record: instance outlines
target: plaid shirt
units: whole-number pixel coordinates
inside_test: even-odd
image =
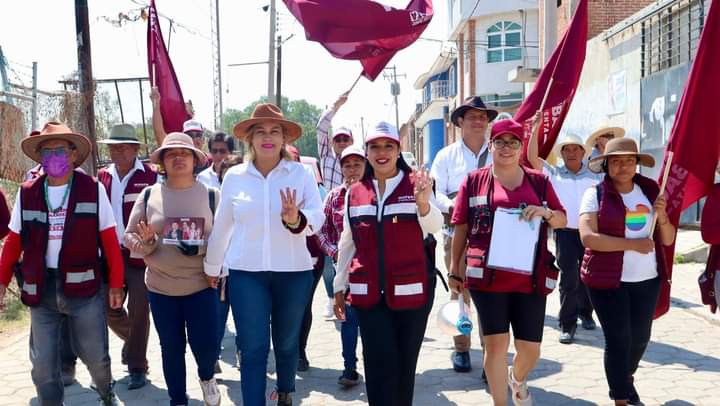
[[[331,190],[343,184],[343,177],[339,160],[332,148],[329,132],[330,126],[335,112],[332,108],[327,110],[322,114],[316,127],[317,133],[318,150],[319,154],[322,171],[323,183],[327,190]]]
[[[344,205],[347,188],[344,183],[330,191],[325,200],[324,210],[325,220],[318,234],[321,248],[328,256],[336,260],[339,239],[343,229]]]

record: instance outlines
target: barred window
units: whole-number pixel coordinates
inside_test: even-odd
[[[510,21],[502,21],[496,23],[487,30],[487,38],[488,42],[487,49],[487,62],[490,63],[517,60],[522,59],[521,36],[522,27],[518,24]]]
[[[676,2],[652,15],[642,22],[642,76],[644,77],[671,67],[692,61],[695,55],[704,23],[705,13],[705,0],[682,0]]]

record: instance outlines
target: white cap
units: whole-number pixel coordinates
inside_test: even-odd
[[[336,137],[340,135],[345,135],[349,136],[353,138],[352,130],[350,128],[346,127],[339,127],[338,129],[334,131],[332,138],[334,139]]]
[[[343,150],[341,154],[340,162],[342,163],[343,160],[347,157],[353,155],[357,156],[363,159],[365,158],[365,151],[360,147],[355,145],[351,145]]]
[[[202,125],[199,121],[192,119],[188,120],[183,123],[183,132],[186,133],[190,131],[194,131],[203,132],[204,130]]]
[[[366,144],[377,139],[386,138],[394,141],[400,144],[400,138],[397,129],[392,124],[382,121],[375,126],[375,127],[367,138],[365,142]]]

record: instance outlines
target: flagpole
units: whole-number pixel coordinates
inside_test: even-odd
[[[348,95],[354,88],[362,77],[362,72],[361,72],[353,83],[349,90],[347,91]]]
[[[665,191],[666,186],[669,175],[669,171],[671,167],[674,153],[672,151],[668,151],[668,156],[665,165],[664,171],[660,188],[658,196],[663,196]],[[657,222],[657,213],[658,212],[654,211],[651,228],[649,234],[649,238],[652,239],[653,237]]]
[[[544,111],[545,105],[554,81],[554,79],[551,75],[551,77],[546,88],[546,90],[539,109],[536,113],[538,112],[542,113]],[[537,134],[540,128],[540,121],[541,117],[535,121],[534,126],[532,130],[536,137],[539,137],[539,134]],[[540,149],[540,145],[538,145],[538,154]],[[540,139],[537,139],[538,144]],[[543,139],[543,144],[545,141]]]

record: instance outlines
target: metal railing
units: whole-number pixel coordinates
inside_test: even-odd
[[[445,100],[450,97],[455,96],[451,92],[450,81],[446,80],[437,80],[430,83],[429,91],[426,89],[423,99],[423,103],[422,110],[424,110],[434,101],[441,100]]]

